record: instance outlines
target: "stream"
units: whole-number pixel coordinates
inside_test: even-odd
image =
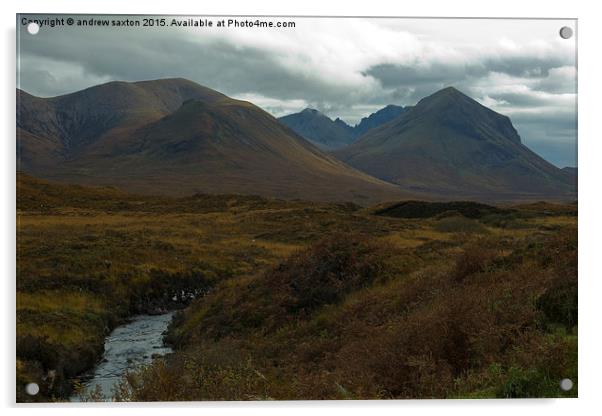
[[[104,347],[105,351],[101,360],[94,370],[92,377],[83,384],[83,394],[95,391],[99,385],[105,401],[111,400],[113,388],[117,385],[128,370],[133,370],[145,364],[151,363],[154,357],[162,356],[171,352],[171,349],[163,344],[163,334],[173,317],[174,312],[158,315],[139,315],[134,317],[128,322],[116,328],[106,337]],[[82,401],[79,394],[71,397],[72,402]]]

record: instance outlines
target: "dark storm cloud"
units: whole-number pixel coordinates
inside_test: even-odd
[[[387,64],[381,64],[373,66],[363,73],[367,76],[370,76],[378,80],[385,90],[388,91],[388,96],[396,102],[400,102],[407,105],[412,105],[424,97],[446,86],[454,85],[458,87],[460,83],[468,77],[465,70],[459,66],[454,66],[437,63],[426,67],[422,67]]]
[[[388,88],[409,87],[414,87],[422,85],[439,85],[458,81],[467,77],[467,72],[462,68],[458,66],[452,66],[441,64],[434,64],[427,67],[406,66],[391,64],[382,64],[371,67],[364,73],[378,79],[383,86]]]
[[[377,79],[384,87],[402,91],[410,89],[416,89],[421,92],[435,90],[444,86],[453,85],[463,85],[469,88],[473,80],[485,77],[492,73],[500,73],[514,77],[538,80],[537,89],[541,91],[556,92],[567,88],[559,87],[557,80],[549,80],[551,70],[572,64],[566,58],[553,56],[544,58],[522,57],[513,57],[493,59],[485,59],[481,62],[474,62],[461,64],[455,63],[448,64],[439,62],[428,65],[416,65],[412,66],[391,64],[381,64],[372,66],[363,73]],[[517,101],[522,99],[516,96]],[[414,94],[414,98],[420,98]]]
[[[483,75],[489,72],[497,72],[506,74],[517,77],[530,77],[534,78],[547,77],[551,69],[560,67],[572,63],[566,57],[553,55],[540,58],[527,56],[515,57],[506,57],[502,59],[486,59],[482,65],[467,68],[467,73],[471,74],[474,73]]]
[[[344,88],[339,88],[319,79],[293,74],[277,63],[269,50],[238,46],[225,41],[215,41],[204,45],[192,40],[180,31],[155,31],[129,32],[124,42],[124,30],[100,30],[83,31],[76,28],[58,30],[50,30],[45,36],[28,43],[23,50],[23,59],[27,61],[44,58],[82,67],[84,77],[92,78],[105,77],[112,79],[129,81],[173,77],[187,78],[230,95],[258,92],[265,96],[283,99],[295,99],[301,97],[317,106],[327,102],[343,102],[353,96],[354,92]],[[21,74],[22,85],[28,92],[45,96],[74,91],[71,80],[62,83],[45,70],[24,70]]]

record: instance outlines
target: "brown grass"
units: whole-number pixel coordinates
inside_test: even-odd
[[[177,315],[167,337],[177,349],[175,354],[139,373],[129,375],[120,392],[121,400],[226,400],[469,397],[542,397],[575,396],[578,389],[565,393],[558,390],[559,377],[577,380],[577,243],[575,210],[530,207],[524,212],[517,208],[520,227],[508,226],[513,219],[480,218],[468,221],[487,232],[467,232],[461,227],[441,231],[439,223],[447,218],[407,219],[376,216],[353,205],[280,201],[232,195],[175,199],[128,196],[111,190],[45,189],[30,183],[32,189],[18,205],[17,334],[17,387],[19,402],[33,399],[23,394],[24,383],[39,379],[42,391],[35,400],[59,400],[69,395],[74,378],[98,360],[106,333],[128,315],[169,305],[171,291],[201,289],[194,303]]]

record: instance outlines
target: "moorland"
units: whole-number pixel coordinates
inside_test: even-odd
[[[89,187],[48,182],[20,172],[17,177],[17,386],[39,379],[41,392],[33,398],[17,387],[17,401],[65,400],[79,387],[78,377],[94,366],[102,353],[104,337],[117,325],[136,313],[157,313],[164,309],[179,309],[165,339],[176,352],[128,375],[115,393],[117,400],[221,400],[542,397],[577,396],[577,206],[573,203],[533,203],[489,205],[471,202],[445,202],[405,201],[372,205],[280,199],[236,194],[197,194],[186,197],[135,195],[110,187]],[[576,385],[569,393],[559,390],[558,381],[568,376]]]

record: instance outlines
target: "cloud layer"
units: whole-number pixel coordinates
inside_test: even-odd
[[[252,101],[278,117],[308,106],[315,107],[333,117],[340,117],[351,124],[387,104],[413,105],[421,98],[451,84],[493,109],[511,117],[523,140],[528,146],[558,166],[576,166],[576,42],[559,38],[558,29],[565,25],[575,27],[575,21],[545,20],[516,20],[279,18],[266,20],[295,22],[295,28],[278,29],[260,28],[89,28],[65,27],[43,28],[37,36],[28,35],[24,27],[19,27],[19,87],[35,95],[51,97],[112,80],[131,81],[170,77],[185,77],[234,97]]]

